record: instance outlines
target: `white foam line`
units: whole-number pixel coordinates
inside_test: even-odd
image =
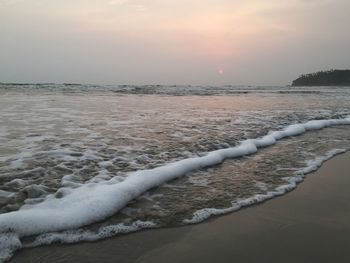
[[[296,188],[297,184],[302,181],[303,181],[306,175],[317,170],[324,162],[339,154],[346,152],[346,149],[335,149],[330,151],[324,156],[318,157],[314,160],[308,163],[307,167],[301,169],[295,172],[295,176],[285,178],[287,184],[279,186],[272,191],[270,191],[264,194],[258,194],[248,198],[233,202],[230,207],[220,209],[216,208],[207,208],[201,209],[193,213],[193,217],[190,219],[185,219],[183,222],[186,224],[193,224],[201,222],[209,218],[209,217],[221,215],[229,213],[234,212],[244,207],[250,206],[254,204],[260,203],[277,196],[283,195],[288,192]]]
[[[110,225],[101,227],[96,231],[92,231],[83,229],[79,229],[69,230],[61,232],[49,233],[42,234],[36,237],[34,241],[31,242],[24,245],[27,248],[41,246],[59,242],[62,243],[75,243],[83,241],[91,242],[121,234],[129,233],[138,231],[142,229],[149,229],[158,227],[154,222],[148,221],[142,221],[138,220],[128,225],[122,223],[114,225]]]
[[[309,130],[316,130],[335,125],[350,125],[350,117],[344,119],[316,120],[301,124],[290,125],[283,130],[272,132],[262,138],[246,140],[239,145],[235,147],[213,151],[202,157],[189,158],[156,168],[149,170],[138,171],[131,174],[123,181],[119,183],[109,184],[97,183],[88,183],[69,191],[61,191],[66,193],[63,197],[57,198],[53,195],[48,195],[44,201],[38,204],[32,205],[24,205],[20,210],[3,214],[0,214],[0,233],[11,233],[12,239],[14,240],[13,234],[18,237],[15,238],[16,250],[18,247],[18,241],[21,237],[56,231],[60,231],[77,228],[96,222],[100,221],[114,214],[124,207],[128,202],[136,198],[151,188],[156,187],[168,181],[181,177],[190,172],[199,169],[219,164],[228,158],[234,158],[252,154],[258,151],[258,148],[265,147],[275,144],[277,140],[287,137],[299,135],[304,133]],[[0,245],[0,258],[2,253]],[[261,197],[255,197],[257,200]]]

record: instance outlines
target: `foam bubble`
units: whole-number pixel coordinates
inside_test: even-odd
[[[1,233],[0,238],[0,262],[4,262],[10,259],[13,255],[16,250],[18,250],[23,247],[22,246],[21,242],[17,234],[9,232],[10,233]]]

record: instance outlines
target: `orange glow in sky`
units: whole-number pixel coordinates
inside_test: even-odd
[[[238,84],[244,83],[255,84],[283,84],[302,73],[333,68],[349,68],[350,52],[347,52],[350,41],[350,34],[344,34],[344,25],[349,23],[350,0],[287,0],[203,0],[199,1],[187,0],[59,0],[55,1],[33,0],[0,0],[0,59],[5,62],[0,67],[0,81],[10,81],[78,82],[107,83],[136,83],[140,84],[157,83],[181,84],[185,83],[202,84],[227,81]],[[215,79],[216,74],[224,77]]]

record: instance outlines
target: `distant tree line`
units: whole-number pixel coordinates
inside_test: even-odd
[[[332,70],[334,69],[327,71],[321,71],[314,73],[306,74],[302,75],[298,78],[292,82],[292,86],[350,86],[350,70]]]

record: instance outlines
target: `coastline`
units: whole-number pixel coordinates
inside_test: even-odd
[[[149,262],[194,262],[198,261],[207,262],[256,262],[260,261],[281,262],[350,262],[350,253],[348,246],[350,239],[350,205],[347,201],[350,197],[350,176],[347,170],[350,159],[350,152],[338,156],[328,161],[316,172],[308,175],[303,183],[299,184],[295,190],[283,196],[275,198],[264,203],[245,208],[237,212],[208,220],[204,223],[176,228],[157,229],[119,236],[113,238],[91,243],[84,243],[69,245],[56,245],[19,250],[10,262]]]

